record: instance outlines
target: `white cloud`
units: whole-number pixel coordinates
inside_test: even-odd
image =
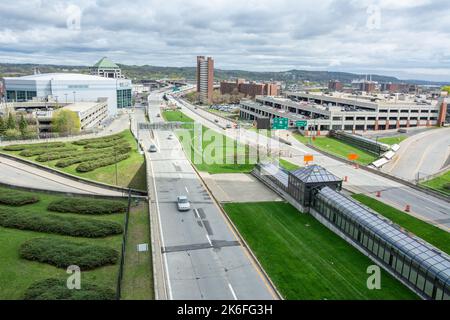
[[[127,1],[123,0],[42,1],[16,0],[0,5],[0,61],[9,62],[25,61],[31,62],[91,64],[105,54],[120,63],[174,66],[194,66],[196,54],[211,55],[215,57],[217,67],[229,69],[266,70],[307,69],[372,72],[381,71],[390,75],[450,80],[450,74],[423,71],[444,69],[450,62],[450,10],[445,0],[352,0],[348,1],[330,0],[318,1],[314,0],[253,0],[249,1],[235,0],[150,0]],[[368,8],[372,5],[380,7],[380,28],[367,28]],[[81,11],[80,29],[67,27],[68,17],[77,13],[77,7]]]

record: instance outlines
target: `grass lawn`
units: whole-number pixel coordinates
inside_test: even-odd
[[[125,260],[121,300],[151,300],[154,298],[153,293],[152,260],[151,261],[150,227],[148,207],[146,202],[141,201],[138,206],[132,208],[129,219],[128,232]],[[137,253],[137,245],[145,243],[149,244],[149,252]]]
[[[144,156],[139,154],[137,144],[133,136],[129,130],[124,131],[124,139],[132,145],[133,149],[129,158],[122,161],[117,164],[118,179],[117,180],[119,186],[132,188],[142,190],[146,190],[146,180]],[[109,165],[90,172],[82,173],[76,171],[77,164],[64,168],[57,168],[55,165],[58,160],[46,162],[36,162],[37,155],[33,157],[22,157],[22,158],[39,163],[61,171],[88,179],[113,185],[116,185],[116,165]],[[20,151],[1,151],[3,152],[19,156]],[[79,148],[80,152],[83,150],[83,146],[75,146]],[[67,145],[74,146],[73,144],[67,143]]]
[[[13,229],[0,227],[0,300],[10,300],[22,299],[24,292],[33,282],[50,278],[60,278],[67,279],[68,275],[64,269],[60,269],[50,265],[42,263],[29,261],[19,258],[19,248],[22,243],[31,239],[44,237],[52,239],[56,242],[64,239],[80,243],[85,243],[110,247],[120,252],[122,235],[113,236],[100,239],[91,239],[65,236]],[[81,276],[81,286],[84,282],[107,287],[115,291],[116,287],[119,264],[103,267],[90,271],[82,271]],[[11,207],[6,208],[18,211],[28,209],[43,213],[47,211],[48,202],[62,198],[59,196],[34,192],[33,195],[37,195],[40,199],[38,203],[17,208]],[[119,222],[123,224],[124,214],[113,214],[115,215],[96,216],[95,219]],[[62,213],[61,216],[73,216],[79,217],[82,215]],[[0,188],[0,192],[5,189]],[[89,218],[95,218],[91,215]]]
[[[276,202],[265,202],[261,203],[225,204],[224,208],[248,243],[285,299],[310,299],[317,300],[328,299],[332,300],[341,299],[418,299],[416,295],[384,271],[381,275],[381,290],[369,290],[366,285],[368,277],[367,268],[374,263],[308,214],[302,214],[289,204]]]
[[[357,154],[360,156],[356,162],[363,165],[367,165],[378,159],[375,155],[363,150],[333,138],[327,137],[318,137],[314,140],[310,139],[309,137],[305,137],[300,134],[296,133],[292,135],[299,141],[304,144],[313,143],[311,144],[319,149],[339,157],[347,159],[348,154]]]
[[[447,172],[440,176],[428,181],[422,183],[420,184],[424,186],[438,191],[443,193],[447,195],[450,195],[450,171],[447,171]]]
[[[286,160],[280,158],[279,161],[279,165],[286,170],[291,171],[296,170],[301,168],[300,166],[292,163]]]
[[[378,139],[379,142],[384,143],[390,145],[398,144],[400,143],[408,137],[404,135],[400,135],[400,136],[387,137],[381,138]]]
[[[191,160],[199,171],[206,172],[211,174],[226,173],[250,173],[253,169],[255,165],[249,162],[247,157],[242,163],[237,163],[233,156],[235,154],[244,155],[248,155],[248,146],[239,145],[232,139],[214,131],[202,126],[202,133],[203,137],[201,150],[195,147],[192,142],[197,140],[198,134],[193,132],[191,125],[186,125],[183,129],[190,130],[188,135],[184,134],[185,132],[178,131],[177,134],[186,153],[190,153]],[[162,115],[166,121],[194,122],[195,121],[180,111],[164,111]],[[206,139],[207,132],[215,132],[213,139]],[[208,161],[208,155],[212,155],[210,161]],[[196,161],[196,152],[198,157],[200,161]],[[213,161],[215,157],[219,161]]]
[[[362,194],[356,194],[351,196],[363,204],[380,214],[391,220],[395,223],[412,233],[440,249],[450,255],[450,233],[443,230],[419,219],[370,197]]]

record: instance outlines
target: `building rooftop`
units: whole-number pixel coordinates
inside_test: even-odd
[[[94,107],[100,103],[101,102],[77,102],[75,103],[66,105],[64,108],[75,112],[84,112]]]
[[[39,81],[37,80],[46,81],[54,80],[59,81],[116,81],[116,79],[111,79],[103,77],[91,75],[84,74],[68,73],[46,73],[42,74],[37,74],[18,77],[5,77],[4,80],[22,80]]]
[[[342,180],[334,175],[324,168],[320,166],[316,165],[313,165],[298,169],[290,172],[290,174],[296,177],[300,180],[305,183],[318,183],[337,182],[341,182]]]
[[[98,61],[93,67],[95,68],[106,69],[120,69],[120,67],[116,64],[110,60],[106,57],[104,57]]]

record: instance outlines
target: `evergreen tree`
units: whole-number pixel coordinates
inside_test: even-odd
[[[10,113],[8,114],[7,125],[7,129],[16,129],[16,120],[12,113]]]
[[[19,122],[19,131],[20,131],[22,135],[25,135],[26,134],[28,125],[26,120],[25,119],[23,115],[22,114]]]
[[[4,134],[4,133],[6,130],[7,129],[6,124],[4,118],[0,116],[0,135]]]

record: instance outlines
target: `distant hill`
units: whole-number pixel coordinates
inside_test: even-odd
[[[225,70],[215,69],[215,78],[219,80],[224,80],[236,78],[242,78],[255,81],[282,81],[293,82],[307,80],[314,82],[324,83],[330,80],[338,80],[345,83],[350,83],[352,80],[365,77],[365,75],[342,72],[295,70],[276,72],[258,72],[238,70]],[[164,67],[144,65],[142,66],[118,64],[127,78],[134,80],[152,79],[173,78],[195,79],[196,75],[196,67]],[[76,66],[33,64],[16,64],[0,63],[0,77],[28,75],[33,73],[36,66],[41,73],[64,72],[89,73],[89,67],[85,66]],[[379,75],[371,75],[373,81],[384,82],[391,82],[395,83],[404,82],[426,85],[443,85],[447,83],[417,80],[401,80],[395,77]]]

